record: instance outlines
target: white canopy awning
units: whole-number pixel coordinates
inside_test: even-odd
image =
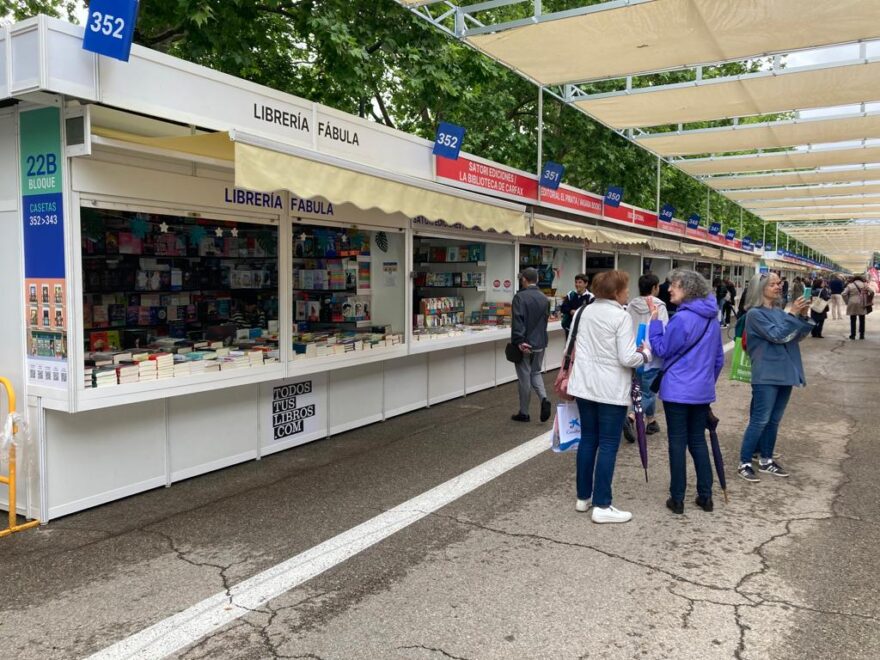
[[[633,246],[637,245],[648,246],[650,237],[605,227],[599,227],[595,242],[603,244]]]
[[[682,170],[695,176],[714,174],[823,167],[828,166],[880,163],[880,147],[856,147],[852,148],[829,149],[806,151],[789,151],[778,153],[764,153],[752,155],[699,159],[688,159],[677,161],[676,165]]]
[[[706,80],[701,83],[685,84],[654,90],[650,87],[634,90],[630,93],[608,96],[599,96],[576,102],[577,106],[606,125],[619,129],[645,127],[706,121],[860,103],[864,101],[878,99],[877,82],[880,77],[880,61],[797,71],[768,72],[764,75],[732,79]]]
[[[851,208],[867,205],[880,205],[880,195],[865,195],[861,196],[825,197],[816,197],[804,199],[782,199],[757,201],[743,204],[747,208],[761,213],[776,209],[786,209],[799,208],[816,210],[842,207]]]
[[[733,126],[677,132],[645,134],[634,137],[635,142],[659,155],[667,157],[715,153],[722,153],[791,147],[799,145],[841,142],[845,141],[880,138],[880,114],[849,117],[826,117],[811,119],[795,119],[786,121],[755,124],[740,124]]]
[[[563,12],[517,28],[470,36],[480,30],[472,24],[466,24],[465,39],[474,47],[542,85],[608,78],[737,59],[875,37],[880,18],[880,4],[871,0],[841,0],[835,3],[807,2],[800,0],[658,0],[588,12]],[[401,0],[406,5],[425,4],[415,0]]]
[[[533,233],[537,235],[552,236],[559,236],[573,238],[578,238],[594,242],[597,240],[599,229],[595,226],[557,220],[552,220],[536,216],[533,221]]]
[[[679,241],[660,237],[650,237],[648,240],[648,245],[652,250],[674,254],[682,254],[681,244]]]
[[[794,172],[781,172],[766,174],[754,174],[735,176],[727,176],[711,177],[704,180],[706,184],[715,189],[722,191],[794,185],[808,185],[829,184],[851,182],[855,183],[875,181],[880,181],[880,167],[875,166],[834,169],[822,169]]]
[[[809,199],[825,199],[842,196],[880,193],[880,183],[866,184],[865,183],[849,184],[789,187],[775,188],[766,188],[738,191],[731,191],[726,194],[729,198],[742,203],[747,207],[751,207],[750,200]]]

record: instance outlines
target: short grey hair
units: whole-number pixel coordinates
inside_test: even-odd
[[[520,276],[521,277],[531,284],[534,284],[538,282],[538,271],[533,267],[527,267],[521,271]]]
[[[676,284],[683,290],[684,294],[683,301],[705,298],[710,294],[711,290],[709,282],[697,271],[686,269],[674,269],[669,273],[668,278],[670,282]]]

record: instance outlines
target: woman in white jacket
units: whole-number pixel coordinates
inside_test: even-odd
[[[577,456],[577,511],[588,511],[592,497],[592,520],[596,523],[622,523],[631,520],[632,514],[612,507],[611,484],[620,440],[631,392],[632,369],[650,360],[650,352],[645,346],[636,348],[631,318],[623,307],[628,297],[628,275],[621,271],[608,271],[597,275],[593,282],[594,303],[581,309],[577,332],[568,339],[576,342],[575,358],[568,384],[568,393],[576,398],[580,415],[581,435]]]

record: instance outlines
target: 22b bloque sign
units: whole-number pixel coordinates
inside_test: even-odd
[[[302,433],[305,428],[305,421],[316,416],[316,404],[312,396],[313,391],[312,380],[296,383],[283,385],[274,387],[272,391],[272,417],[273,439],[277,441],[286,438]]]

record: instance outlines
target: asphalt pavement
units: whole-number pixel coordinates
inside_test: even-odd
[[[880,575],[876,569],[880,545],[880,455],[876,443],[880,334],[870,316],[866,341],[848,341],[848,322],[828,321],[825,339],[806,338],[802,344],[809,386],[794,393],[780,431],[779,460],[792,474],[787,480],[763,475],[759,484],[746,483],[735,475],[739,444],[747,417],[750,387],[721,378],[715,409],[727,465],[729,504],[716,492],[714,513],[705,513],[693,504],[693,472],[683,517],[664,508],[668,485],[665,434],[651,435],[647,484],[634,445],[621,446],[614,483],[614,505],[633,512],[632,523],[600,526],[574,509],[574,455],[544,451],[458,499],[177,651],[174,658],[468,658],[880,658]],[[510,384],[78,514],[0,541],[0,658],[85,658],[312,548],[548,431],[550,424],[512,422],[517,390]]]

